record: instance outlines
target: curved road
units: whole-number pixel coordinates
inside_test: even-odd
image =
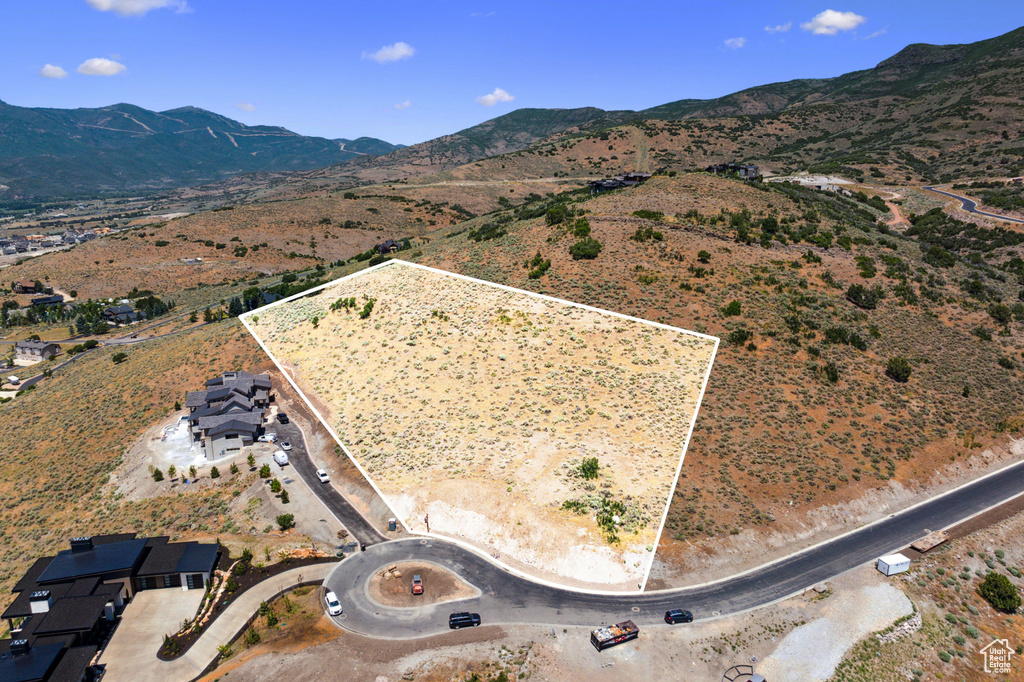
[[[478,554],[453,543],[435,538],[413,538],[380,543],[343,561],[324,584],[341,596],[346,614],[335,621],[344,628],[373,637],[398,639],[423,637],[446,632],[448,613],[464,610],[481,613],[483,624],[528,624],[590,626],[631,618],[640,625],[658,624],[668,608],[687,608],[700,620],[739,612],[780,600],[907,545],[924,535],[926,530],[944,529],[1024,492],[1024,460],[994,474],[851,533],[750,572],[703,586],[623,595],[603,595],[584,593],[544,585],[514,575]],[[382,607],[369,599],[368,582],[371,576],[385,566],[411,560],[432,562],[444,566],[478,588],[482,595],[472,599],[412,609]]]
[[[925,186],[923,189],[958,200],[965,211],[984,216],[1017,224],[1024,224],[1024,220],[1009,217],[984,211],[978,209],[975,201],[963,196],[946,191],[938,189],[934,186]]]

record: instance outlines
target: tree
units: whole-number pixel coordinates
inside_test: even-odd
[[[231,317],[236,317],[240,315],[244,312],[243,306],[240,298],[236,296],[232,298],[229,304],[228,312]]]
[[[182,409],[179,401],[175,401],[174,407],[174,411],[179,411]]]
[[[127,354],[123,352],[119,352],[114,354],[111,358],[114,364],[119,364],[127,359]]]
[[[988,311],[989,315],[998,323],[1005,326],[1010,324],[1012,320],[1012,312],[1010,308],[1004,304],[999,303],[995,303],[989,306]]]
[[[189,475],[190,479],[195,479],[197,474],[197,472],[196,467],[193,465],[189,467]]]
[[[874,309],[877,305],[878,301],[882,298],[882,291],[880,288],[870,289],[859,284],[853,284],[848,289],[846,293],[846,298],[852,303],[858,307],[869,310]]]
[[[210,475],[211,479],[215,479],[220,477],[220,474],[219,469],[215,466],[213,466],[210,471]]]
[[[294,519],[294,514],[283,514],[276,517],[276,521],[278,526],[280,530],[285,531],[295,526]]]
[[[741,303],[737,300],[732,300],[726,307],[722,309],[723,316],[737,316],[741,314]]]
[[[190,323],[196,323],[198,320],[198,316],[195,310],[193,310],[190,314],[189,319]]]
[[[214,321],[214,315],[209,307],[204,309],[203,315],[203,319],[204,323],[210,323]]]
[[[271,491],[275,494],[280,493],[282,489],[282,485],[278,479],[274,478],[270,483],[270,487]]]
[[[291,501],[290,500],[287,490],[282,490],[280,494],[280,499],[283,504],[287,504]]]
[[[1007,613],[1015,613],[1021,605],[1022,601],[1017,589],[1009,579],[1004,575],[993,571],[988,573],[985,579],[978,587],[979,594],[997,610]]]
[[[168,471],[167,474],[170,479],[174,479],[175,476],[177,472],[176,468],[173,464],[168,467]]]
[[[152,472],[152,477],[155,482],[161,482],[164,478],[162,471],[158,468],[154,468]]]
[[[551,226],[562,223],[567,216],[566,207],[562,204],[557,204],[546,210],[545,217],[547,225]]]
[[[592,237],[588,236],[578,241],[570,247],[569,252],[574,260],[580,260],[585,259],[589,260],[597,257],[603,247],[601,243]]]
[[[269,478],[271,474],[271,470],[269,464],[264,464],[259,471],[259,477],[263,479]]]
[[[711,258],[711,254],[705,250],[700,250],[697,255],[698,261],[705,264],[709,263]]]
[[[108,333],[109,327],[106,322],[101,319],[96,321],[91,325],[90,332],[96,335],[102,335]]]
[[[899,356],[889,358],[887,365],[886,374],[896,381],[902,383],[907,382],[912,372],[912,368],[909,362],[906,358]]]
[[[247,456],[247,462],[250,468],[251,469],[255,468],[255,459],[254,454],[250,452]]]
[[[239,468],[236,463],[232,463],[230,466],[230,472],[233,476],[239,472]]]

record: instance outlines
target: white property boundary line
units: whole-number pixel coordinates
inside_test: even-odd
[[[640,593],[645,590],[682,467],[720,342],[717,337],[549,296],[419,264],[395,259],[365,269],[277,301],[239,316],[241,322],[282,374],[328,431],[342,450],[388,507],[392,508],[387,498],[342,441],[336,432],[251,327],[249,317],[258,316],[258,312],[310,295],[348,280],[385,267],[410,267],[499,289],[626,320],[652,326],[661,329],[714,341],[714,345],[676,471],[655,540],[655,544],[642,581],[638,586]],[[522,578],[555,588],[576,592],[601,595],[635,595],[632,591],[595,590],[574,587],[530,575],[495,558],[470,543],[444,535],[413,531],[397,513],[395,514],[410,535],[434,538],[454,543],[476,553],[505,570]]]

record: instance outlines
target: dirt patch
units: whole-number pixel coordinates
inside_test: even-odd
[[[370,597],[377,603],[385,606],[410,608],[425,605],[471,598],[479,594],[477,590],[443,567],[427,562],[402,562],[372,576],[369,585]],[[419,575],[423,581],[424,591],[422,595],[413,595],[411,582],[414,575]]]

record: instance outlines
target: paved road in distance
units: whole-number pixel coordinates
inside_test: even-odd
[[[960,202],[964,210],[968,212],[1018,224],[1024,224],[1024,220],[1004,216],[983,211],[977,208],[977,203],[969,198],[946,191],[937,189],[933,186],[927,186],[922,189],[956,199]]]

